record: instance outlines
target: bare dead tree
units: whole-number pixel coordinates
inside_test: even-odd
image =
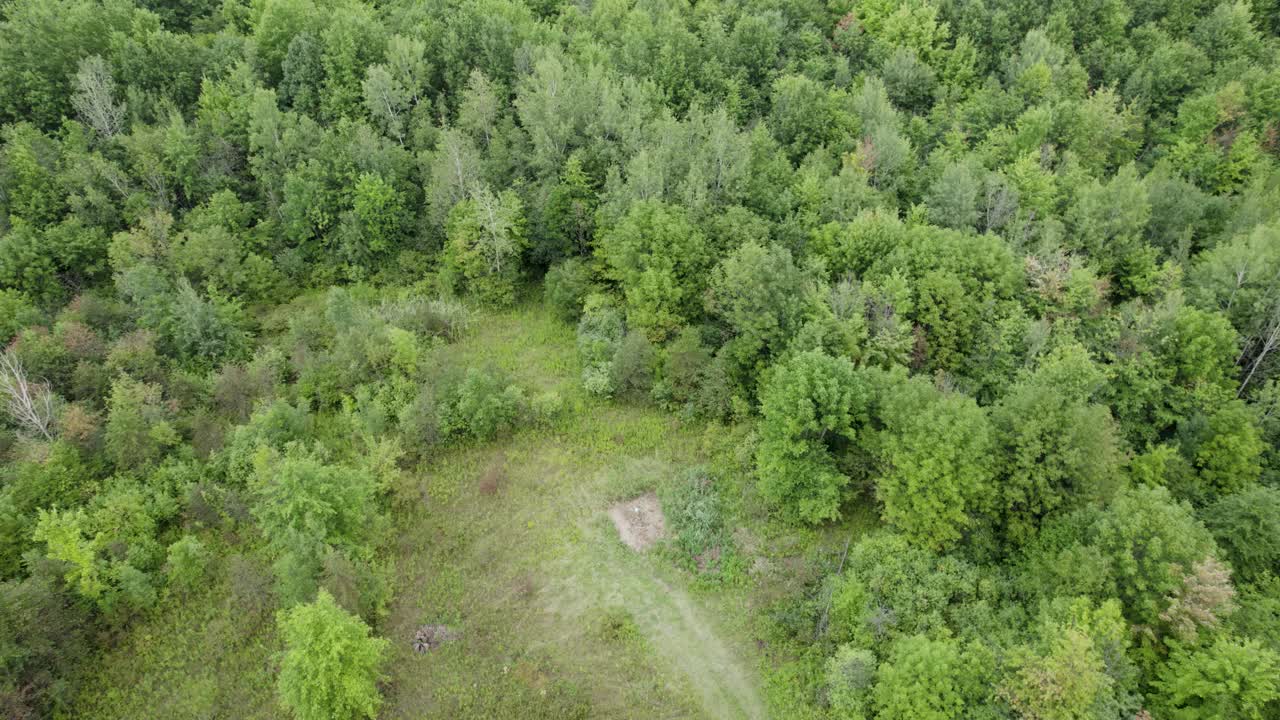
[[[75,77],[76,91],[72,98],[72,103],[82,120],[106,139],[111,139],[122,132],[126,110],[125,104],[114,102],[115,84],[109,67],[101,56],[95,55],[83,59],[80,63]]]
[[[1280,345],[1280,298],[1272,304],[1269,313],[1268,320],[1257,336],[1249,338],[1245,345],[1245,352],[1253,351],[1253,356],[1248,371],[1239,388],[1237,396],[1243,396],[1245,390],[1268,355]]]
[[[38,433],[47,440],[53,440],[52,431],[54,416],[54,396],[48,384],[43,382],[32,382],[28,377],[18,356],[9,350],[0,354],[0,398],[6,411],[13,420],[23,431],[33,434]]]

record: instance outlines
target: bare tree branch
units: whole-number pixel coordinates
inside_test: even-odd
[[[110,69],[102,56],[95,55],[82,59],[75,77],[76,91],[72,98],[72,103],[77,112],[86,123],[106,139],[111,139],[120,133],[123,129],[126,107],[123,103],[116,104],[114,100],[115,86]]]
[[[52,429],[54,417],[54,395],[47,383],[30,381],[17,355],[9,350],[0,354],[0,399],[3,403],[5,410],[23,431],[33,434],[38,433],[48,440],[53,440]]]

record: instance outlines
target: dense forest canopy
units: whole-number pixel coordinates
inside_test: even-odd
[[[759,514],[773,539],[836,527],[857,507],[872,507],[880,521],[802,588],[765,608],[769,710],[779,718],[1280,719],[1280,4],[1273,0],[639,0],[7,0],[0,10],[0,715],[84,717],[82,688],[102,655],[149,618],[205,592],[213,574],[232,578],[230,600],[278,650],[271,681],[280,706],[300,719],[376,717],[382,703],[393,508],[408,476],[441,452],[560,422],[582,406],[487,367],[438,361],[489,312],[541,302],[576,331],[581,391],[588,401],[647,405],[733,441],[739,462],[707,471],[667,506],[688,571],[713,584],[754,582],[734,553],[734,526]],[[584,700],[554,708],[555,716],[596,716]]]

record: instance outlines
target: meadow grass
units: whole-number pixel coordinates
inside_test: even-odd
[[[492,442],[455,444],[427,456],[393,492],[392,535],[382,553],[392,576],[393,600],[375,630],[391,640],[381,717],[406,719],[786,717],[798,706],[789,676],[812,669],[792,657],[793,645],[779,638],[772,615],[778,605],[802,597],[834,562],[846,540],[875,526],[875,514],[865,507],[851,507],[844,521],[814,531],[775,525],[755,500],[749,473],[750,430],[688,421],[654,407],[597,399],[582,393],[573,329],[536,304],[507,311],[479,313],[463,340],[432,350],[431,362],[498,368],[530,394],[557,393],[564,409],[554,418]],[[172,604],[136,626],[102,660],[77,709],[77,717],[263,718],[284,716],[274,699],[274,672],[278,648],[274,621],[238,611],[225,564],[220,563],[207,590]],[[636,554],[623,545],[605,513],[611,503],[652,490],[692,466],[714,466],[745,571],[728,582],[707,582],[658,551]],[[423,624],[447,624],[458,638],[422,655],[412,650],[413,633]]]

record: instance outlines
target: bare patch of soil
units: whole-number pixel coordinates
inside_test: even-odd
[[[624,543],[633,550],[640,552],[647,550],[665,535],[665,520],[657,496],[653,491],[635,498],[618,503],[609,508],[608,513]]]
[[[505,453],[499,453],[497,457],[492,461],[481,476],[478,489],[482,495],[491,496],[497,494],[506,481],[506,460]]]

